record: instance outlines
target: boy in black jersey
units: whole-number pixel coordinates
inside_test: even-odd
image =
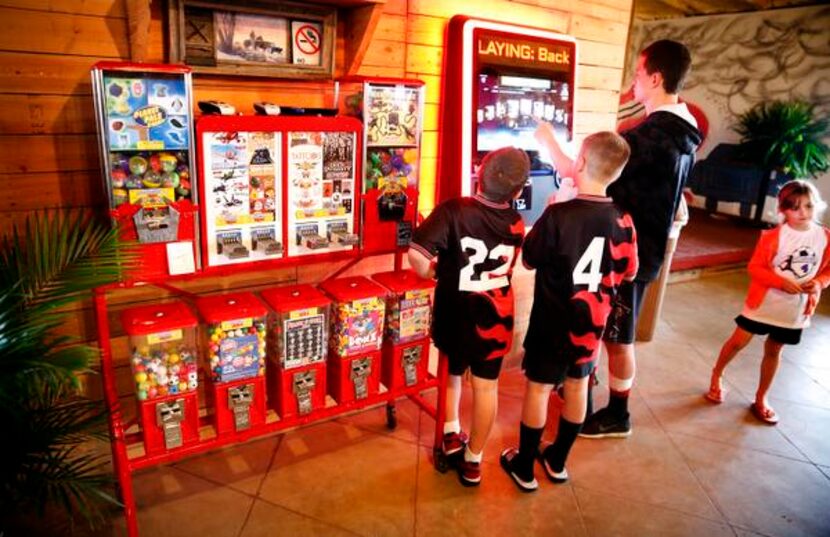
[[[521,490],[530,492],[539,488],[533,472],[534,458],[538,456],[549,479],[560,483],[568,480],[565,461],[585,418],[589,376],[593,368],[612,302],[623,280],[632,280],[637,272],[636,236],[632,219],[606,196],[606,188],[618,177],[630,154],[629,146],[621,136],[611,132],[600,132],[587,137],[574,164],[579,197],[569,201],[549,206],[526,237],[522,252],[525,266],[536,269],[534,299],[526,338],[523,368],[528,379],[523,407],[519,448],[508,448],[501,453],[500,464]],[[556,441],[542,450],[539,446],[546,421],[549,395],[553,387],[564,380],[564,405],[561,413]]]
[[[409,259],[413,269],[423,277],[437,278],[432,334],[435,345],[448,357],[449,375],[446,393],[446,420],[444,427],[443,451],[448,456],[454,456],[461,483],[466,486],[478,485],[480,481],[480,465],[483,449],[495,419],[497,407],[497,381],[504,355],[511,349],[514,317],[511,277],[516,257],[524,235],[524,226],[520,216],[511,206],[511,201],[518,196],[528,176],[530,163],[524,151],[510,147],[491,152],[483,160],[479,171],[480,187],[476,197],[451,199],[440,204],[414,233],[409,252]],[[473,415],[470,440],[460,429],[459,410],[462,376],[469,367],[472,377]]]

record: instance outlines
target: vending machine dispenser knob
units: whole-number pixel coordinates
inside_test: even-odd
[[[316,385],[316,371],[312,369],[304,372],[295,373],[293,379],[293,390],[297,399],[298,407],[298,411],[300,415],[305,415],[309,413],[313,410],[312,397],[311,397],[313,390]]]
[[[167,450],[183,446],[183,440],[181,427],[181,423],[184,419],[185,411],[185,400],[180,398],[170,402],[156,404],[157,425],[163,429],[165,445]]]
[[[228,389],[228,407],[232,410],[234,417],[235,431],[241,431],[249,429],[251,425],[250,418],[250,408],[253,402],[254,394],[254,387],[251,383],[238,386]]]

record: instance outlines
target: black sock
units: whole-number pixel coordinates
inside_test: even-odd
[[[519,453],[513,460],[513,467],[519,476],[528,480],[532,477],[534,460],[538,451],[544,428],[532,428],[526,425],[522,422],[520,426],[520,438]]]
[[[627,418],[629,414],[628,409],[629,392],[627,391],[623,393],[611,391],[610,394],[608,408],[612,414],[621,418]]]
[[[560,416],[557,436],[555,441],[545,452],[545,457],[548,463],[554,471],[561,472],[564,468],[565,462],[578,434],[582,427],[583,423],[573,423]]]

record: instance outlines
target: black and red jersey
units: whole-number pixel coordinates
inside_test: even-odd
[[[512,273],[524,233],[524,225],[519,214],[508,203],[498,204],[477,196],[473,198],[456,198],[441,203],[415,231],[410,246],[430,259],[437,256],[435,301],[432,331],[434,342],[439,349],[450,355],[461,353],[473,360],[503,357],[511,347],[514,316],[514,307],[511,286]]]
[[[572,200],[549,206],[528,234],[523,247],[523,261],[527,267],[536,268],[534,299],[528,330],[524,344],[527,351],[566,354],[573,363],[592,359],[601,337],[618,287],[623,280],[632,280],[637,272],[637,258],[636,235],[631,217],[606,197],[581,195]]]

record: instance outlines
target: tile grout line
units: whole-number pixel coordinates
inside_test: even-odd
[[[700,489],[704,494],[711,504],[722,517],[722,523],[729,525],[729,519],[725,514],[723,510],[716,500],[712,497],[703,485],[699,477],[692,467],[687,457],[672,437],[670,433],[659,419],[654,411],[647,401],[643,399],[642,401],[657,424],[669,441],[673,447],[678,453]]]
[[[579,517],[580,523],[586,536],[590,536],[585,519],[583,512],[581,503],[576,492],[576,487],[573,483],[569,483],[569,488],[575,502],[577,506],[577,510]]]

